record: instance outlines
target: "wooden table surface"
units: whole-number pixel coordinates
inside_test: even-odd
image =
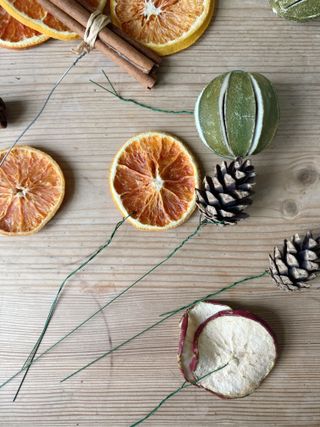
[[[0,238],[0,381],[4,381],[23,364],[42,328],[50,305],[61,280],[86,256],[106,240],[120,216],[112,201],[107,185],[107,175],[112,158],[121,145],[132,135],[145,130],[163,130],[177,135],[191,147],[208,174],[220,160],[199,141],[192,117],[153,113],[118,101],[89,83],[89,79],[104,82],[101,69],[105,70],[122,94],[163,108],[192,109],[199,91],[213,78],[226,70],[239,69],[262,72],[271,79],[279,93],[282,115],[279,130],[273,146],[254,158],[257,174],[256,192],[249,219],[234,227],[220,228],[209,226],[167,263],[36,364],[31,370],[17,402],[11,403],[20,377],[0,390],[0,426],[126,426],[147,413],[168,393],[180,385],[182,380],[176,365],[179,316],[174,317],[62,385],[59,381],[66,375],[157,320],[160,313],[180,306],[243,277],[262,272],[267,266],[267,256],[274,246],[296,232],[303,233],[309,229],[319,232],[320,195],[319,190],[320,160],[320,20],[304,24],[291,23],[273,15],[266,0],[221,0],[214,21],[204,37],[193,47],[163,61],[158,86],[150,92],[145,91],[129,77],[95,51],[83,59],[57,90],[40,119],[21,142],[46,150],[59,162],[66,176],[67,192],[64,204],[56,216],[43,230],[32,237]],[[156,426],[320,426],[320,351],[319,280],[313,281],[311,290],[302,293],[288,294],[276,288],[268,277],[241,285],[220,298],[234,307],[248,308],[270,322],[278,337],[280,353],[276,368],[254,395],[239,400],[223,401],[199,389],[189,388],[170,400],[145,424]],[[68,284],[41,348],[45,349],[161,259],[196,227],[198,219],[196,213],[187,223],[175,230],[162,233],[143,233],[126,224],[122,227],[111,246]],[[72,44],[52,40],[42,46],[25,52],[0,50],[0,95],[8,102],[10,124],[7,130],[1,130],[1,148],[7,147],[36,114],[53,84],[73,59]]]

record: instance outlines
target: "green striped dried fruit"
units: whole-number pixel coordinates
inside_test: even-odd
[[[217,77],[206,86],[199,96],[195,108],[195,118],[197,130],[202,141],[217,154],[223,157],[232,158],[243,157],[259,153],[272,141],[277,129],[280,116],[277,95],[269,80],[261,74],[241,71],[231,71]]]
[[[320,0],[270,0],[270,3],[274,12],[278,15],[282,17],[286,18],[290,20],[301,21],[301,22],[309,20],[316,18],[320,16]]]

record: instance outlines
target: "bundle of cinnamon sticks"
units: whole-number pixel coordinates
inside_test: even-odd
[[[159,56],[149,49],[132,40],[120,30],[111,24],[110,24],[100,31],[94,47],[100,51],[107,57],[117,64],[146,88],[151,89],[154,85],[156,81],[156,75],[160,62]],[[42,7],[65,25],[72,31],[76,33],[83,39],[85,32],[90,15],[93,11],[91,7],[87,4],[86,0],[37,0]]]

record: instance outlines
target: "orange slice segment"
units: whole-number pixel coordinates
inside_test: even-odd
[[[1,6],[0,9],[0,47],[15,49],[20,49],[29,48],[40,44],[44,42],[49,39],[49,37],[39,33],[36,31],[22,24],[14,18],[9,15]]]
[[[61,204],[64,196],[65,183],[62,171],[57,163],[47,154],[39,150],[26,146],[20,146],[13,149],[3,164],[0,168],[0,234],[11,235],[27,235],[32,234],[38,231],[54,216]],[[0,161],[4,157],[6,150],[0,151]]]
[[[132,38],[154,50],[161,55],[168,55],[182,50],[193,44],[206,30],[211,20],[214,9],[215,0],[134,0],[111,0],[110,5],[111,17],[114,24],[118,26]]]
[[[199,174],[194,159],[187,149],[178,139],[166,134],[155,132],[147,132],[129,139],[117,153],[112,164],[110,176],[111,191],[116,205],[124,216],[131,214],[129,221],[138,228],[146,230],[163,230],[176,227],[185,221],[191,214],[195,207],[195,189],[199,184]]]
[[[37,2],[36,0],[0,0],[0,5],[13,17],[21,23],[49,37],[64,40],[70,40],[78,38],[78,35],[68,30],[68,28],[50,14],[45,11]],[[107,0],[86,0],[90,7],[91,6],[95,8],[99,7],[104,8]]]

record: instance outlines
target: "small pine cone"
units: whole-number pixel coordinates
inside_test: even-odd
[[[0,128],[6,128],[7,126],[6,110],[6,106],[1,97],[0,100]]]
[[[243,212],[246,207],[252,203],[251,196],[254,194],[252,188],[255,183],[255,171],[249,160],[243,160],[239,158],[228,164],[224,161],[221,166],[217,164],[215,175],[212,177],[206,176],[204,179],[204,188],[200,190],[196,190],[197,196],[197,205],[201,213],[208,222],[220,222],[222,225],[235,224],[241,219],[249,216]]]
[[[272,277],[276,284],[282,289],[289,291],[294,291],[311,286],[307,282],[315,278],[316,277],[316,273],[320,271],[320,238],[314,239],[311,232],[308,232],[302,240],[297,233],[291,240],[285,240],[282,250],[275,246],[273,256],[269,255],[270,271]]]

